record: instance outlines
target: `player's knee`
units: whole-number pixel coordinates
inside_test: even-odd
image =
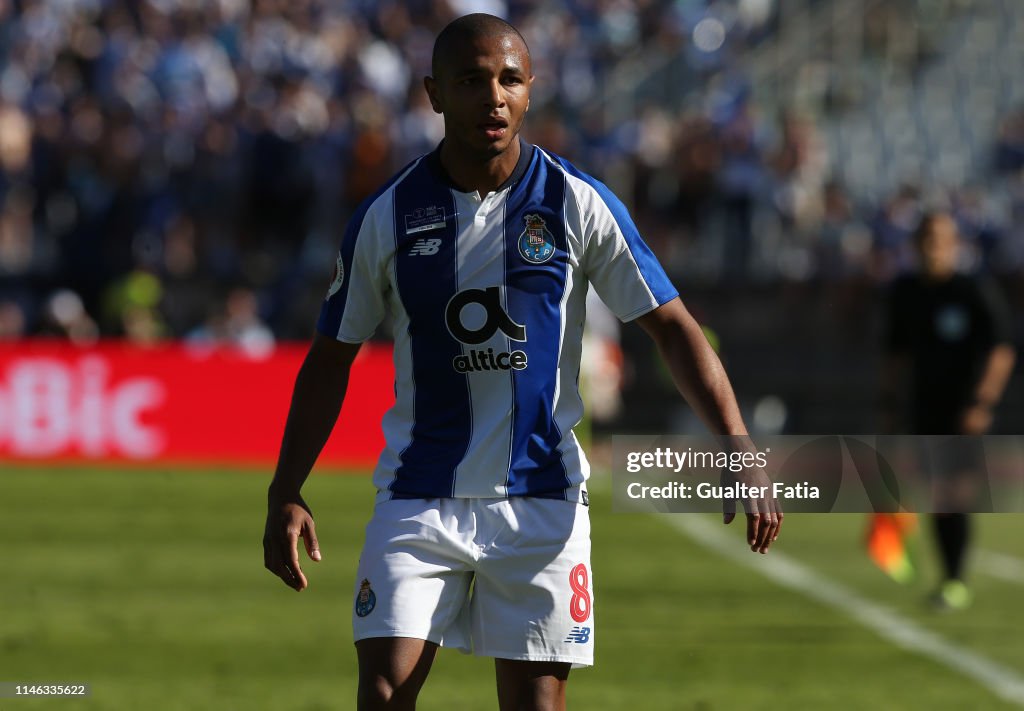
[[[360,677],[359,682],[358,701],[359,711],[371,711],[375,709],[382,708],[391,701],[391,697],[394,696],[394,688],[388,680],[382,676],[370,677],[372,678]]]
[[[395,686],[387,677],[380,675],[375,675],[360,679],[359,692],[360,709],[373,709],[390,702],[395,694]]]
[[[436,646],[418,640],[381,638],[371,638],[357,642],[359,661],[359,685],[358,694],[360,711],[367,711],[380,708],[395,709],[414,709],[417,696],[429,672]]]
[[[504,704],[501,708],[515,708],[519,711],[559,711],[565,708],[565,680],[561,680],[554,677],[546,676],[544,677],[524,678],[519,683],[514,696],[518,701],[512,704]]]
[[[408,682],[404,684],[399,684],[387,676],[380,674],[362,676],[359,681],[358,698],[358,705],[359,711],[375,711],[379,709],[414,709],[416,697],[418,693],[418,685]]]
[[[528,694],[525,695],[526,702],[521,708],[528,711],[559,711],[565,708],[564,701],[564,691],[556,684],[532,684]]]

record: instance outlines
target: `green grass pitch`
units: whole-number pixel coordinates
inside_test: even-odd
[[[354,709],[355,662],[351,639],[352,576],[374,494],[363,476],[314,475],[304,490],[317,518],[324,561],[303,563],[312,587],[298,595],[263,570],[261,544],[267,476],[250,472],[17,468],[0,464],[0,682],[89,682],[92,696],[81,699],[0,699],[0,711],[39,709]],[[701,546],[659,517],[611,513],[608,492],[599,485],[592,491],[597,667],[571,675],[569,708],[649,711],[689,709],[916,709],[1015,708],[954,668],[893,646],[843,612],[817,603]],[[869,564],[860,545],[865,517],[848,514],[788,517],[777,550],[951,643],[1024,676],[1024,615],[1020,614],[1021,582],[975,572],[976,605],[963,613],[936,616],[921,603],[935,572],[926,565],[918,582],[906,587],[890,582]],[[492,662],[442,650],[421,697],[421,710],[495,709]],[[980,548],[1024,559],[1024,517],[991,514],[978,520],[977,536]],[[735,523],[729,533],[742,550],[742,532]],[[923,540],[922,563],[933,558]]]

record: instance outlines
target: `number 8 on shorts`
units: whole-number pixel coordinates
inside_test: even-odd
[[[585,564],[579,563],[571,571],[569,577],[569,585],[573,592],[570,601],[570,614],[573,620],[579,623],[585,622],[590,617],[591,605],[591,600],[588,586],[589,580],[588,572]]]

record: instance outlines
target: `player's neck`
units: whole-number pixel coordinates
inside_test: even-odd
[[[495,190],[508,180],[515,170],[521,154],[521,145],[517,136],[504,152],[482,160],[477,156],[463,150],[447,139],[440,148],[440,158],[441,164],[451,180],[464,192],[476,192],[482,197]]]
[[[923,280],[927,283],[937,285],[943,284],[952,280],[956,273],[956,269],[949,269],[951,270],[931,271],[924,270],[921,275]]]

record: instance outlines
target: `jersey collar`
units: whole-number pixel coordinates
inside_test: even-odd
[[[514,169],[510,176],[499,186],[493,192],[499,192],[511,186],[520,180],[526,172],[532,159],[535,147],[521,138],[518,138],[520,145],[520,156]],[[440,151],[444,141],[442,140],[434,151],[428,154],[427,163],[436,176],[457,191],[464,192],[451,178],[443,166],[440,159]]]

